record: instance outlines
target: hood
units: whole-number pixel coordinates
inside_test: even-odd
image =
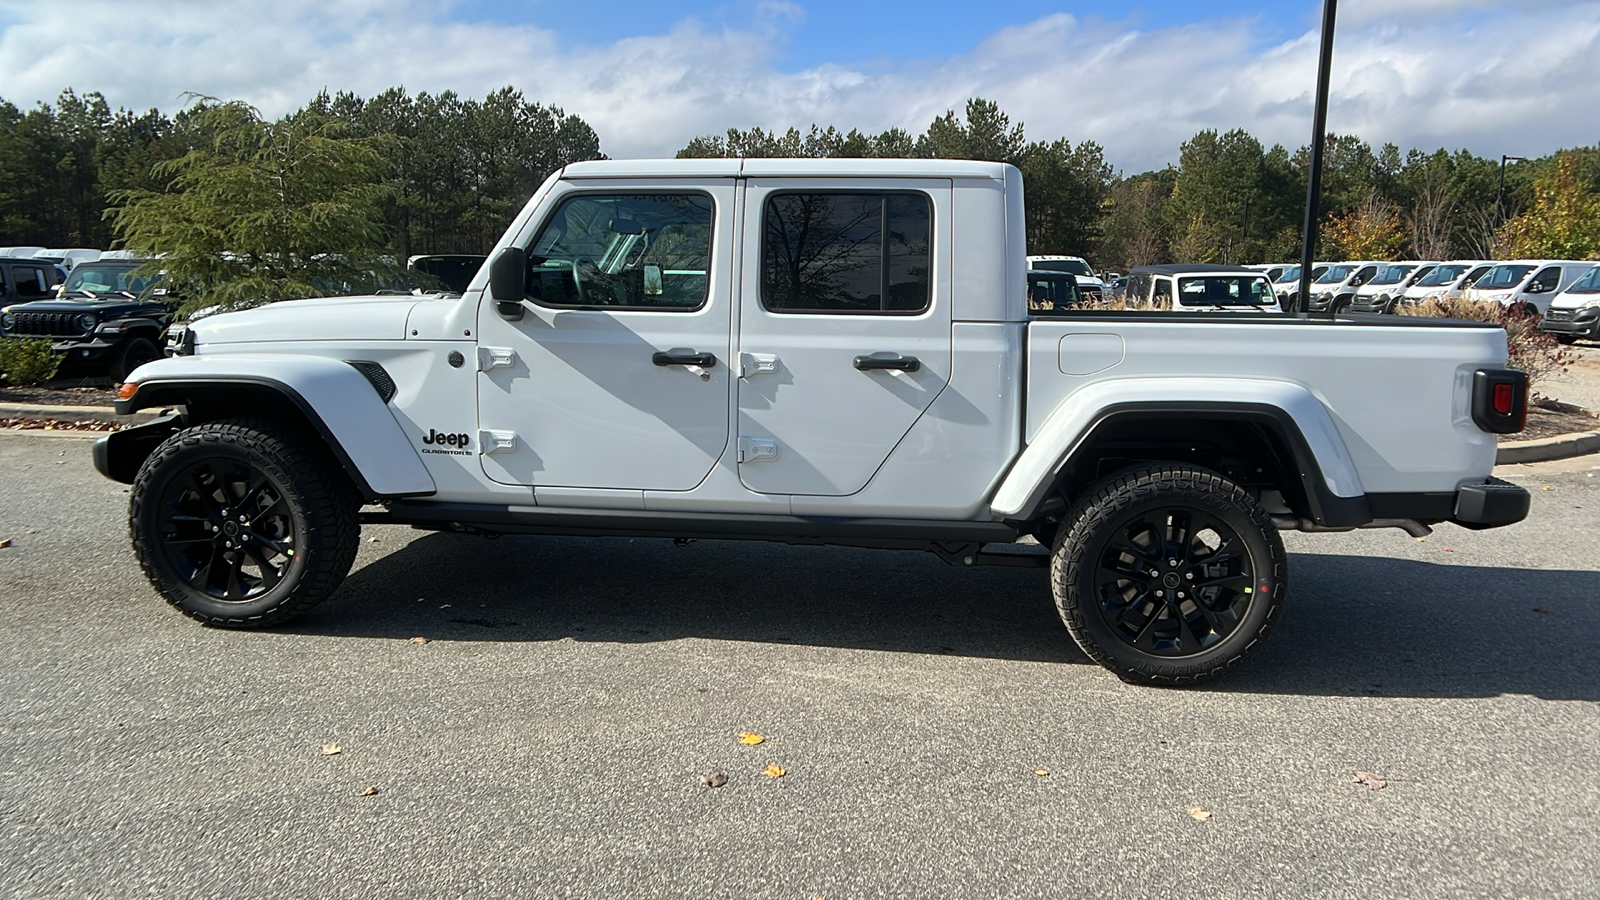
[[[190,324],[197,343],[245,343],[275,341],[320,341],[403,340],[406,335],[405,326],[410,310],[420,300],[410,295],[385,295],[281,301],[257,308],[208,316]]]
[[[9,305],[5,308],[14,313],[32,312],[49,313],[94,313],[101,319],[139,314],[165,314],[173,308],[159,301],[130,299],[119,295],[98,300],[85,297],[70,297],[62,299],[34,301]]]
[[[1587,306],[1600,304],[1600,292],[1589,292],[1581,293],[1563,292],[1552,298],[1551,308],[1581,308]]]

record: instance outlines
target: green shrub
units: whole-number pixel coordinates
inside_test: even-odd
[[[0,384],[15,386],[40,384],[51,379],[56,373],[61,358],[51,351],[51,341],[47,339],[13,338],[0,338]]]

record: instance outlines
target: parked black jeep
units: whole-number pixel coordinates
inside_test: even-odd
[[[178,303],[166,296],[159,275],[134,274],[145,260],[118,259],[81,263],[70,273],[56,298],[11,304],[0,315],[0,332],[8,336],[53,338],[52,350],[64,355],[63,368],[94,374],[104,373],[117,382],[138,366],[162,357],[161,343]]]

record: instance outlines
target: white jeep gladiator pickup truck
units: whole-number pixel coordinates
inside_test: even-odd
[[[966,160],[751,160],[594,161],[566,166],[538,189],[462,296],[313,299],[212,316],[179,335],[173,357],[139,367],[120,389],[119,411],[170,407],[173,413],[97,443],[96,467],[131,488],[131,538],[146,575],[172,605],[209,625],[252,627],[281,624],[331,595],[353,563],[362,522],[464,532],[737,539],[933,551],[954,565],[1048,565],[1055,602],[1069,632],[1087,654],[1129,681],[1190,684],[1234,666],[1276,623],[1285,598],[1287,566],[1279,529],[1494,527],[1526,517],[1528,493],[1491,477],[1498,435],[1522,428],[1527,380],[1506,366],[1505,332],[1494,326],[1403,317],[1315,318],[1243,313],[1090,312],[1030,321],[1026,301],[1023,184],[1015,167]]]

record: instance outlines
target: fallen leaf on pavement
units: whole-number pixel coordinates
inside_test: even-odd
[[[1212,813],[1198,806],[1189,808],[1188,813],[1190,817],[1198,821],[1207,821],[1212,817]]]
[[[787,774],[786,769],[774,764],[770,764],[763,770],[762,774],[770,778],[781,778]]]
[[[1042,769],[1034,769],[1033,774],[1039,777],[1046,777],[1050,774],[1048,770],[1040,768]]]
[[[1540,614],[1548,614],[1548,609],[1541,607],[1537,608],[1533,608],[1532,612],[1533,611]]]
[[[369,786],[361,792],[361,796],[373,796],[380,793],[380,789],[375,786]]]
[[[758,745],[764,742],[765,738],[759,734],[751,732],[741,732],[739,735],[739,742],[744,745]]]
[[[728,781],[728,776],[724,773],[719,771],[706,774],[700,775],[700,782],[704,785],[711,788],[718,788],[724,786]]]
[[[421,645],[429,643],[429,638],[418,636],[409,639],[408,643],[416,645]]]
[[[1444,552],[1454,553],[1452,552],[1454,552],[1453,548],[1444,548]]]
[[[1357,770],[1351,780],[1355,783],[1364,785],[1373,790],[1377,790],[1386,787],[1387,781],[1373,773]]]
[[[1548,492],[1553,490],[1553,486],[1549,485],[1545,485],[1540,490]]]
[[[0,539],[0,549],[2,549],[10,547],[12,542],[10,539]]]
[[[342,754],[342,749],[338,743],[329,743],[322,746],[321,751],[322,755],[328,756]]]

